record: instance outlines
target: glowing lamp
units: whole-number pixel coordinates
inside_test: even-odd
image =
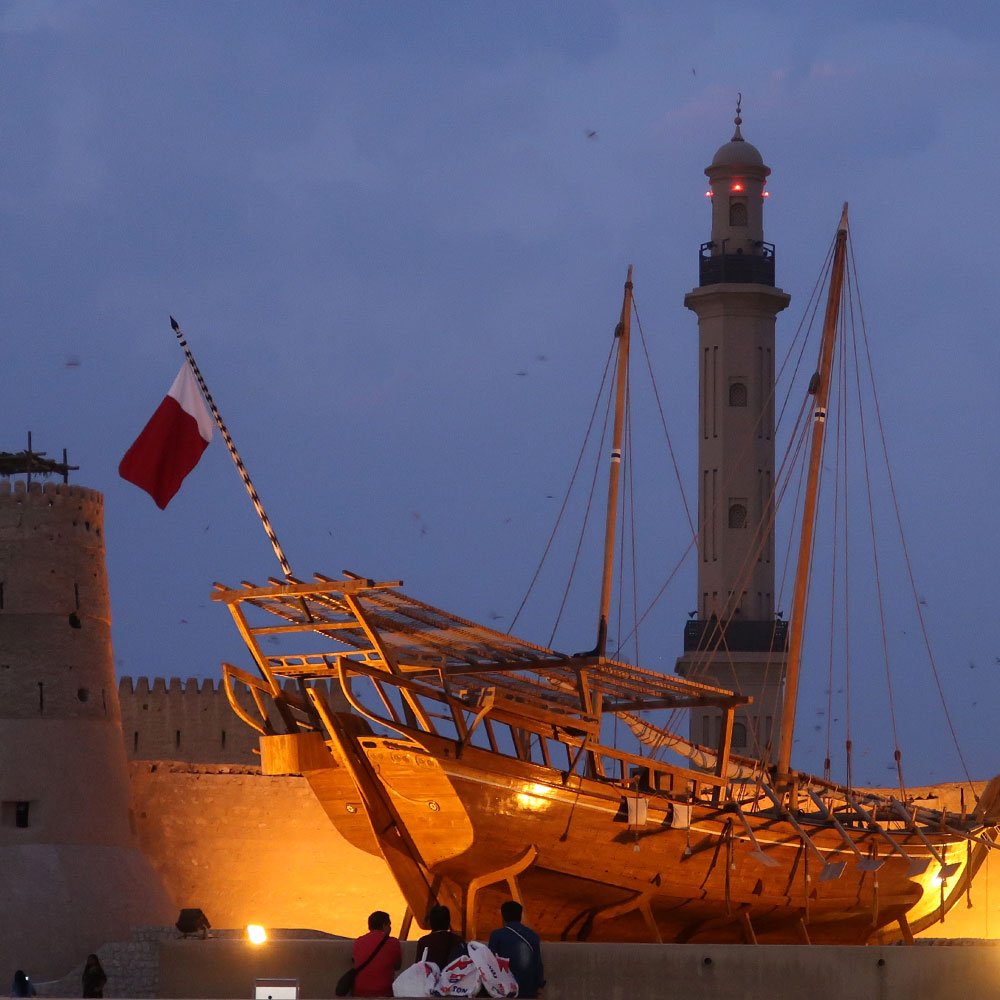
[[[247,926],[247,936],[250,942],[256,945],[261,945],[267,941],[267,935],[264,927],[260,925],[251,924]]]
[[[770,193],[766,190],[762,192],[762,197],[764,198],[768,198]]]
[[[731,187],[732,192],[742,192],[744,189],[744,185],[740,182],[734,182]]]
[[[705,196],[709,198],[713,198],[713,191],[711,190],[706,190],[705,192]]]

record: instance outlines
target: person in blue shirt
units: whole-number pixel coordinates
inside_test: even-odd
[[[511,971],[519,985],[519,997],[529,999],[539,997],[545,984],[540,938],[535,932],[521,922],[523,914],[522,905],[515,901],[507,901],[499,908],[505,926],[493,931],[489,936],[488,947],[495,955],[509,959]]]

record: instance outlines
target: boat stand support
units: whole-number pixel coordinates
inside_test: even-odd
[[[608,920],[637,910],[642,917],[653,943],[662,944],[663,940],[658,926],[653,915],[649,900],[653,891],[648,891],[637,894],[628,900],[591,911],[582,925],[577,935],[577,940],[586,940],[594,923],[599,920]]]
[[[534,863],[538,853],[536,845],[530,845],[521,858],[510,865],[477,876],[470,881],[465,892],[465,939],[477,939],[477,929],[475,917],[476,901],[480,889],[505,880],[510,890],[512,898],[519,903],[523,902],[517,881],[517,877]]]
[[[733,925],[738,923],[746,943],[757,944],[757,938],[751,921],[749,904],[740,904],[734,912],[708,918],[699,923],[692,924],[676,937],[676,943],[684,944],[690,942],[700,934]]]

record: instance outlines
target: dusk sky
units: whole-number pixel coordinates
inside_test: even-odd
[[[0,222],[3,232],[0,302],[6,356],[0,451],[34,447],[80,466],[72,481],[104,492],[116,666],[120,675],[218,677],[221,660],[251,666],[225,610],[209,600],[212,582],[262,581],[280,571],[219,437],[166,511],[116,475],[119,461],[174,379],[182,360],[167,316],[180,321],[298,576],[349,570],[404,583],[420,599],[506,629],[540,557],[579,450],[618,313],[627,264],[635,265],[635,299],[690,503],[696,491],[697,322],[681,301],[697,281],[698,246],[710,236],[704,167],[732,134],[736,94],[743,93],[743,132],[772,168],[764,228],[777,249],[777,283],[793,297],[778,323],[778,357],[790,344],[846,200],[850,202],[853,246],[907,540],[941,679],[973,778],[1000,772],[994,712],[1000,695],[1000,627],[995,609],[1000,548],[992,504],[1000,474],[995,389],[1000,363],[993,250],[998,211],[990,174],[1000,160],[1000,9],[990,2],[888,3],[421,2],[241,3],[0,1]],[[895,691],[906,774],[913,782],[962,778],[928,670],[903,651]],[[654,474],[663,496],[642,511],[655,545],[643,550],[643,585],[651,598],[690,540],[668,459]],[[690,558],[642,633],[643,665],[672,671],[697,586]],[[893,750],[879,696],[864,694],[864,664],[854,667],[860,781],[888,784]],[[823,766],[825,666],[804,682],[797,766]],[[597,596],[584,586],[555,638],[569,652],[593,645]],[[546,643],[562,587],[550,583],[548,603],[521,616],[516,633]],[[895,568],[887,587],[908,592],[904,571]]]

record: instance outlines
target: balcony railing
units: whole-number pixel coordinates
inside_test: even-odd
[[[762,242],[756,245],[753,253],[722,253],[712,254],[715,244],[710,242],[701,245],[699,259],[699,282],[701,286],[723,283],[742,283],[767,285],[773,287],[775,283],[775,249],[773,244]]]
[[[697,619],[686,622],[684,630],[684,652],[711,651],[721,648],[739,652],[784,652],[787,647],[787,621],[782,619],[766,620],[731,620],[724,624],[715,619],[706,621]]]

